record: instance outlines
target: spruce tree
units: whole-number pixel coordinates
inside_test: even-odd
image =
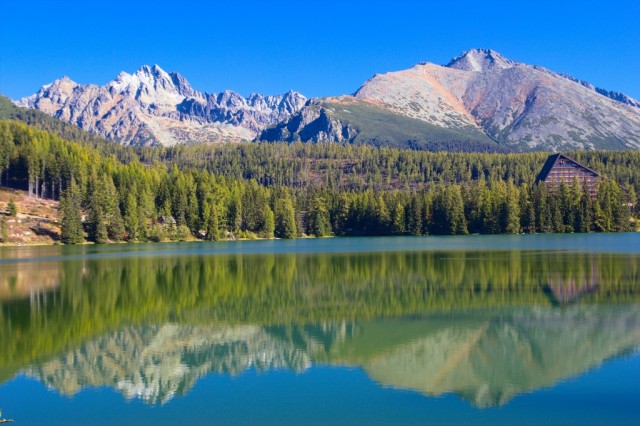
[[[333,231],[335,235],[344,235],[347,231],[348,224],[347,223],[349,217],[350,201],[348,196],[344,193],[340,193],[337,198],[335,202],[335,206],[330,210],[331,223]]]
[[[417,236],[422,234],[422,206],[421,199],[418,195],[414,195],[411,200],[409,206],[407,217],[407,230],[411,235],[415,235]]]
[[[590,194],[589,189],[585,183],[580,199],[579,206],[576,217],[576,221],[575,232],[586,233],[591,231],[592,227],[592,215],[593,207],[592,205],[593,201]]]
[[[389,230],[391,227],[391,216],[384,198],[380,193],[375,200],[374,211],[377,223],[377,234],[383,235],[389,232]]]
[[[108,233],[104,215],[101,208],[94,199],[96,197],[92,197],[88,218],[88,240],[94,242],[97,244],[104,244],[108,242]]]
[[[291,198],[288,192],[285,191],[277,202],[275,214],[275,236],[284,239],[292,239],[297,237],[297,230],[295,212]]]
[[[242,227],[243,207],[241,197],[237,189],[231,194],[231,199],[228,210],[228,215],[227,219],[228,227],[231,231],[235,233],[240,231]]]
[[[468,234],[466,219],[464,215],[464,206],[460,186],[456,185],[451,185],[447,187],[448,193],[447,200],[447,204],[450,211],[449,215],[450,231],[451,234]]]
[[[137,200],[135,195],[133,191],[130,191],[126,197],[125,206],[125,213],[123,218],[124,222],[125,230],[127,234],[127,238],[129,241],[136,240],[139,234],[139,216]]]
[[[403,234],[405,231],[405,210],[403,206],[402,206],[400,202],[396,202],[393,208],[392,215],[391,232],[394,234]]]
[[[445,190],[442,186],[434,195],[432,205],[432,218],[430,224],[430,233],[432,234],[441,235],[450,233],[450,227],[445,196]]]
[[[511,182],[507,187],[506,201],[504,205],[505,209],[504,218],[505,216],[505,224],[504,231],[509,234],[516,234],[520,232],[520,218],[521,214],[518,190]]]
[[[538,232],[545,233],[553,232],[552,215],[550,200],[551,196],[549,193],[548,189],[544,183],[540,183],[537,187],[535,197],[536,201],[535,206],[537,210],[536,220]]]
[[[122,215],[121,214],[120,210],[117,206],[111,215],[109,224],[107,225],[108,235],[110,240],[117,241],[123,241],[126,236],[126,231]]]
[[[220,231],[218,212],[216,207],[213,203],[209,206],[208,213],[205,225],[205,238],[210,241],[218,241],[221,237],[221,229]]]
[[[65,244],[80,244],[84,242],[84,234],[80,210],[80,199],[77,187],[74,181],[71,186],[65,191],[60,202],[61,226],[61,241]]]
[[[265,212],[265,220],[263,230],[263,237],[270,239],[274,238],[275,226],[275,219],[274,214],[271,208],[267,205]]]
[[[17,207],[13,198],[11,198],[8,203],[7,208],[9,216],[15,217],[16,215],[17,217]]]
[[[309,214],[309,233],[317,237],[322,237],[330,234],[330,225],[328,212],[325,199],[321,197],[315,197],[312,203],[311,210]]]

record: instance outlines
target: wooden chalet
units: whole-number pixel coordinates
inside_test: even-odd
[[[586,185],[591,196],[595,197],[597,190],[597,182],[600,175],[593,170],[562,154],[554,154],[549,157],[536,179],[536,183],[541,181],[553,188],[558,188],[562,182],[567,186],[571,185],[576,179],[582,186]]]

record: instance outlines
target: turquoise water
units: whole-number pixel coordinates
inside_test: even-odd
[[[509,424],[640,424],[640,352],[640,236],[636,234],[323,239],[314,240],[65,247],[0,248],[0,410],[19,424]]]

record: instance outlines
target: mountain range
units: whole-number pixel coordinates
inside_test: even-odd
[[[66,76],[42,87],[36,94],[15,102],[19,106],[36,109],[84,129],[124,144],[141,145],[170,145],[193,142],[245,141],[254,139],[259,131],[271,124],[281,121],[300,109],[306,101],[305,96],[293,91],[277,96],[265,96],[253,93],[247,99],[232,91],[210,94],[196,91],[183,76],[177,73],[167,73],[158,66],[145,65],[132,74],[122,72],[112,81],[103,86],[77,84]]]
[[[453,59],[444,66],[424,62],[406,70],[374,75],[351,95],[307,99],[300,93],[292,91],[276,96],[253,94],[246,98],[232,91],[211,94],[198,92],[179,73],[167,73],[157,66],[143,66],[133,74],[123,72],[104,86],[78,84],[66,77],[44,86],[34,95],[16,101],[16,105],[37,109],[65,121],[124,144],[143,145],[170,145],[193,142],[284,141],[358,143],[418,149],[468,151],[513,151],[583,149],[640,149],[640,102],[623,94],[596,87],[586,82],[541,67],[513,61],[492,50],[472,49]]]

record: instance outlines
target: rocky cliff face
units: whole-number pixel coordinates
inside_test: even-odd
[[[145,65],[133,74],[122,72],[112,81],[103,86],[77,84],[66,76],[43,87],[34,95],[17,101],[18,105],[37,109],[85,129],[125,144],[146,145],[158,144],[167,145],[191,142],[241,141],[254,139],[257,133],[270,125],[286,119],[301,108],[307,100],[304,96],[294,91],[278,96],[265,96],[253,93],[247,99],[232,91],[215,94],[201,93],[193,89],[187,80],[178,73],[167,73],[156,65],[151,67]]]
[[[597,149],[640,149],[640,102],[620,93],[610,92],[565,75],[558,74],[541,67],[512,61],[492,50],[473,49],[450,61],[446,66],[423,63],[406,70],[376,75],[362,85],[352,97],[340,97],[342,104],[358,102],[371,109],[388,112],[386,123],[392,125],[401,117],[433,126],[441,131],[426,135],[427,142],[466,141],[471,144],[488,139],[513,150],[557,150],[574,148]],[[268,140],[285,140],[293,135],[307,141],[351,141],[365,128],[353,123],[353,118],[346,114],[328,114],[331,119],[322,119],[323,111],[327,116],[327,109],[317,107],[332,102],[332,98],[323,98],[309,103],[299,112],[283,123],[262,133],[261,138]],[[351,129],[346,136],[340,133],[346,128]],[[410,135],[400,134],[400,138],[410,139]],[[441,130],[456,132],[451,134]]]

